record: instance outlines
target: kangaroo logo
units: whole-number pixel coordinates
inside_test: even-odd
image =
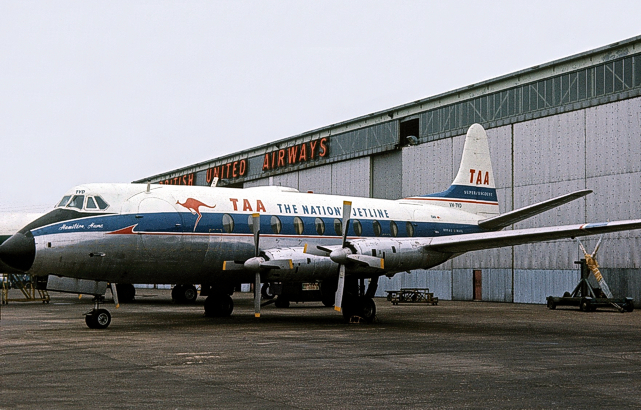
[[[194,228],[194,233],[196,229],[199,222],[202,217],[200,210],[201,207],[205,207],[213,209],[217,205],[211,206],[207,205],[197,200],[192,198],[188,198],[183,204],[178,201],[176,203],[186,208],[194,215],[198,215]]]

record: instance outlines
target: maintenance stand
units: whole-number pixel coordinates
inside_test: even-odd
[[[556,297],[550,296],[546,297],[548,309],[556,309],[557,306],[579,306],[580,310],[585,312],[594,311],[599,307],[614,307],[622,313],[626,311],[631,313],[634,308],[633,299],[629,297],[625,298],[610,298],[605,295],[601,288],[593,288],[588,280],[591,271],[584,258],[579,261],[575,261],[575,264],[579,264],[581,269],[581,278],[578,284],[572,293],[566,292],[563,297]]]

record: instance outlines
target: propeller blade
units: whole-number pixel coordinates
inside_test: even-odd
[[[282,260],[269,260],[261,263],[259,267],[266,269],[274,269],[293,270],[294,268],[292,259],[284,259]]]
[[[260,272],[256,272],[255,277],[254,293],[255,293],[254,297],[255,317],[258,318],[260,317],[261,303],[261,283]]]
[[[363,266],[366,266],[379,269],[384,269],[384,259],[378,257],[366,255],[358,254],[350,254],[345,257],[348,259],[356,262]]]
[[[601,235],[598,241],[596,247],[595,245],[595,249],[592,254],[593,257],[596,257],[597,251],[598,251],[601,244],[602,243],[603,235]]]
[[[339,312],[341,312],[342,303],[345,280],[345,265],[341,264],[339,267],[339,275],[338,284],[335,296],[335,305],[334,309]]]
[[[344,201],[343,204],[342,227],[343,232],[342,233],[342,247],[345,247],[346,243],[346,239],[351,215],[352,201]]]
[[[260,253],[259,247],[260,233],[260,215],[259,213],[255,213],[251,215],[252,221],[252,229],[254,237],[255,247],[255,257],[258,257]]]
[[[114,282],[110,283],[111,292],[113,297],[114,305],[115,303],[116,308],[119,308],[119,303],[116,285]]]
[[[580,240],[581,239],[576,238],[578,242],[579,246],[582,251],[586,256],[589,255],[589,254],[584,246]]]

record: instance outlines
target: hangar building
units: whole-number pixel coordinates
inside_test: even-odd
[[[215,177],[219,177],[219,186],[246,187],[262,185],[280,185],[317,193],[394,199],[442,191],[450,185],[458,169],[467,127],[478,122],[487,129],[501,213],[576,190],[593,189],[593,194],[515,225],[519,228],[641,218],[641,176],[641,35],[627,40],[445,93],[381,111],[140,180],[173,184],[207,185]],[[574,262],[582,257],[575,240],[565,240],[469,253],[430,270],[398,274],[392,279],[382,278],[377,295],[386,296],[385,291],[405,287],[428,287],[440,298],[447,300],[479,300],[524,303],[545,303],[545,297],[573,290],[580,277]],[[602,272],[616,298],[632,296],[638,303],[641,299],[641,232],[606,234],[598,258]],[[589,251],[597,244],[595,238],[584,241]]]

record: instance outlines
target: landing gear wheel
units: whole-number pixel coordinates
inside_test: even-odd
[[[323,305],[327,307],[333,307],[335,303],[335,298],[333,295],[331,298],[328,296],[324,296],[323,294],[322,301]]]
[[[89,313],[85,316],[85,320],[88,327],[92,329],[106,329],[109,325],[111,321],[111,316],[108,310],[104,309],[97,309]]]
[[[634,306],[633,302],[627,302],[624,307],[626,312],[632,312],[634,310]]]
[[[172,290],[172,298],[174,303],[185,304],[192,303],[196,301],[198,294],[196,287],[192,285],[176,285]]]
[[[324,306],[329,307],[333,307],[335,303],[335,295],[337,290],[336,283],[332,283],[326,280],[322,282],[320,286],[321,296],[321,300]]]
[[[552,310],[556,309],[556,305],[552,299],[550,297],[547,301],[547,307]]]
[[[191,303],[195,302],[198,296],[198,293],[196,287],[192,285],[187,285],[182,288],[182,292],[181,296],[184,301],[184,303]]]
[[[271,291],[270,285],[269,283],[265,283],[261,288],[261,294],[262,298],[266,300],[270,300],[274,298],[275,296]]]
[[[373,322],[376,316],[376,305],[372,298],[367,297],[363,297],[359,299],[359,304],[360,316],[368,323]]]
[[[280,296],[276,299],[275,304],[275,306],[279,308],[289,308],[290,304],[290,302],[288,299],[284,298],[281,296]]]
[[[205,316],[210,317],[227,317],[231,315],[233,311],[234,306],[232,298],[228,295],[223,295],[218,294],[218,295],[209,295],[205,301],[204,307],[205,311]]]
[[[363,321],[361,322],[371,323],[375,320],[376,314],[376,305],[372,298],[363,295],[362,297],[345,299],[343,301],[343,305],[342,311],[345,321],[349,322],[353,322],[354,318],[358,318],[356,322]]]
[[[130,303],[134,301],[135,297],[135,288],[132,284],[128,284],[116,284],[116,288],[118,299],[120,303]]]

